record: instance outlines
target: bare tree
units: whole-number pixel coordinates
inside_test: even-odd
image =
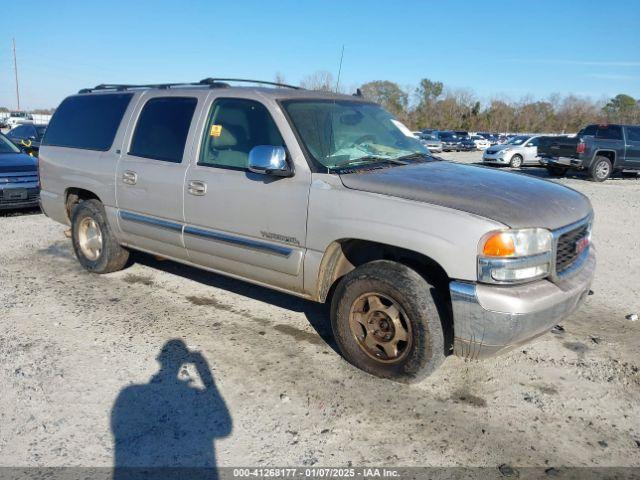
[[[333,91],[335,88],[335,81],[332,74],[327,71],[317,71],[305,77],[304,77],[300,83],[300,86],[304,88],[309,90],[326,91]]]

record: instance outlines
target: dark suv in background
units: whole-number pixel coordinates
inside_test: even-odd
[[[565,174],[568,169],[586,170],[594,181],[601,182],[609,178],[613,172],[626,170],[635,171],[640,171],[640,126],[636,125],[602,124],[598,125],[594,124],[586,127],[574,136],[548,136],[539,138],[538,154],[541,158],[540,162],[549,170],[551,174],[559,176]]]
[[[27,153],[37,155],[43,137],[47,127],[47,125],[32,124],[23,124],[14,128],[6,134],[9,139]]]

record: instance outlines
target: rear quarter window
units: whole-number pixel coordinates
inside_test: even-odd
[[[81,95],[69,97],[63,101],[56,111],[47,128],[42,144],[46,145],[66,147],[100,151],[106,151],[111,148],[115,135],[133,94],[118,94]]]

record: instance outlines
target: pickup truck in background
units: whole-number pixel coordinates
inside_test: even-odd
[[[559,176],[564,175],[568,169],[586,170],[594,181],[601,182],[609,178],[613,172],[625,170],[640,171],[640,126],[611,124],[593,125],[586,126],[576,136],[548,136],[539,138],[538,152],[540,163],[546,167],[552,175]]]

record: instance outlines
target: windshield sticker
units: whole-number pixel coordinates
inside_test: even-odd
[[[220,137],[222,130],[222,125],[217,125],[213,124],[215,125],[211,125],[210,132],[210,136],[215,137]]]

